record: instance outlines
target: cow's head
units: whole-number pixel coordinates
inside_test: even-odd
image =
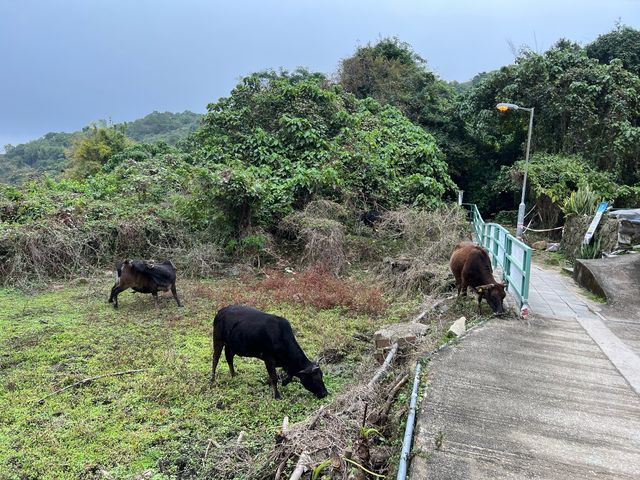
[[[506,285],[502,282],[497,284],[489,284],[478,287],[476,289],[480,297],[485,299],[494,313],[499,314],[504,313],[503,302],[506,295],[505,289]]]
[[[305,389],[309,391],[319,398],[323,398],[327,396],[328,392],[324,384],[322,371],[316,362],[311,362],[306,368],[300,371],[297,375]]]

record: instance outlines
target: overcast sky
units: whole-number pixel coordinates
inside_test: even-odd
[[[514,61],[509,42],[543,51],[563,37],[585,44],[613,28],[617,20],[640,29],[640,0],[227,0],[0,0],[0,147],[36,138],[50,131],[74,131],[94,120],[110,118],[115,122],[137,119],[153,111],[205,111],[207,103],[227,95],[241,76],[261,69],[302,66],[328,73],[334,72],[339,60],[353,53],[355,47],[389,35],[410,43],[436,73],[446,80],[466,81],[478,72],[491,70]]]

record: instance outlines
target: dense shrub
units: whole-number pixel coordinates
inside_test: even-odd
[[[614,199],[621,193],[619,187],[613,180],[609,173],[599,171],[590,166],[586,160],[576,156],[570,156],[543,154],[537,154],[532,156],[529,167],[527,184],[530,198],[535,202],[536,212],[543,227],[550,228],[557,226],[562,216],[562,206],[571,193],[580,187],[584,188],[588,186],[596,195],[610,199]],[[510,167],[503,167],[500,176],[494,185],[494,189],[498,192],[510,192],[518,198],[521,190],[524,173],[524,162],[519,161]]]
[[[322,76],[300,71],[291,74],[260,73],[244,78],[230,96],[210,105],[202,126],[191,140],[190,151],[207,169],[199,174],[194,203],[200,206],[200,211],[222,211],[235,230],[241,232],[256,225],[270,227],[294,210],[302,208],[316,196],[337,200],[354,200],[357,204],[393,207],[404,204],[427,206],[439,203],[445,193],[455,187],[447,174],[447,167],[433,137],[410,121],[396,108],[388,106],[383,107],[372,99],[358,100],[337,86],[329,86]]]

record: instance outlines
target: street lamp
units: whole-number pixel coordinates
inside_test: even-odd
[[[521,107],[515,104],[509,103],[499,103],[495,106],[499,111],[504,112],[508,110],[522,110],[530,113],[526,154],[524,176],[521,199],[518,210],[516,236],[519,240],[522,238],[524,227],[525,205],[525,196],[527,179],[529,158],[534,111],[533,107],[529,108]]]

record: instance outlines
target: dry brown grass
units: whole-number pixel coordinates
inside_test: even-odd
[[[9,227],[0,231],[0,285],[11,285],[21,287],[47,283],[55,279],[69,279],[81,276],[85,277],[93,275],[100,269],[113,268],[117,260],[124,258],[136,258],[171,259],[181,274],[188,276],[201,276],[210,275],[219,270],[222,253],[219,247],[210,243],[200,243],[179,225],[169,225],[140,218],[128,219],[113,223],[74,224],[65,219],[53,218],[33,226]]]
[[[298,274],[272,270],[266,272],[266,278],[253,282],[247,278],[227,281],[215,288],[202,285],[198,285],[198,295],[211,299],[217,308],[231,304],[248,304],[265,310],[275,303],[284,303],[308,306],[320,309],[343,308],[353,312],[377,317],[385,313],[388,305],[384,298],[384,294],[380,285],[372,284],[365,285],[361,282],[347,278],[338,278],[321,266],[315,265]]]
[[[388,259],[380,269],[382,279],[400,291],[407,292],[419,290],[428,293],[439,292],[447,289],[449,285],[449,259],[455,245],[462,240],[470,238],[470,230],[463,211],[455,205],[443,205],[431,210],[402,209],[386,212],[376,234],[382,238],[399,240],[403,244],[402,251],[393,259]]]
[[[309,204],[304,211],[296,212],[286,217],[279,225],[279,230],[283,235],[296,241],[303,248],[300,263],[310,265],[321,263],[336,275],[344,271],[347,264],[346,227],[343,223],[349,217],[346,209],[338,204],[325,200],[319,200]]]

